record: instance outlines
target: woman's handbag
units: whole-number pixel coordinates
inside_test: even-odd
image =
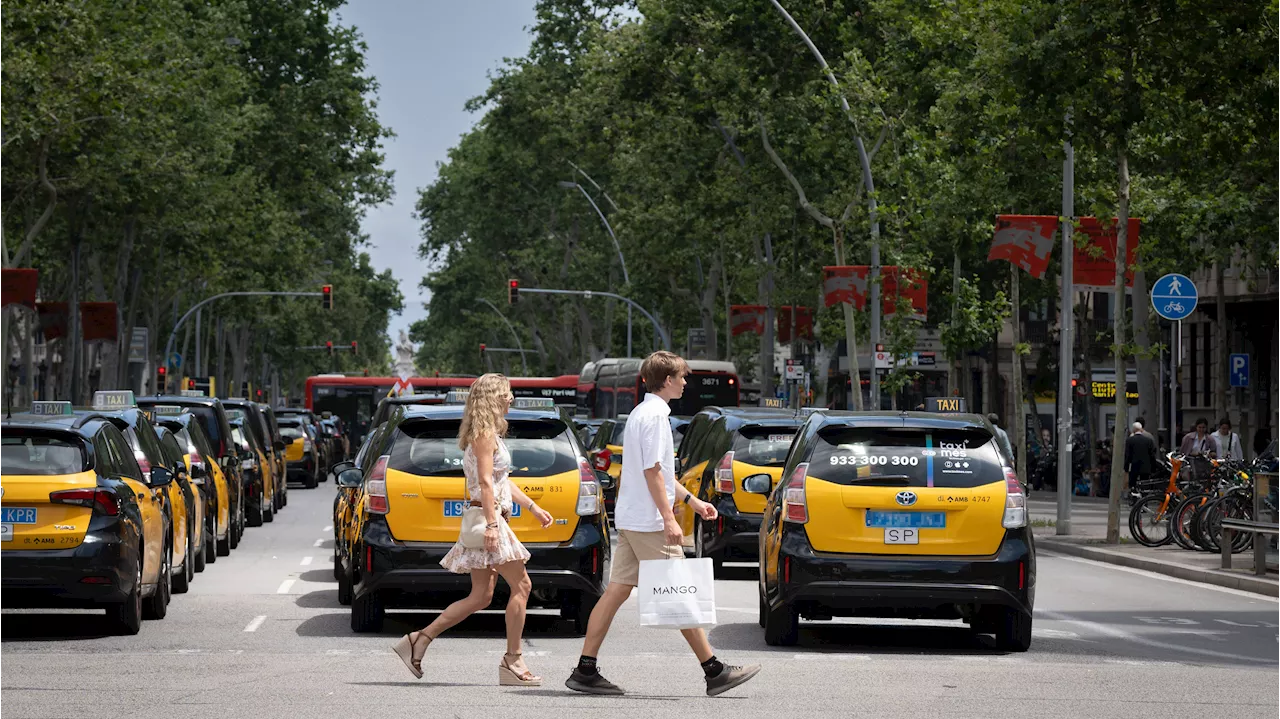
[[[466,549],[484,549],[485,545],[486,518],[481,506],[474,506],[468,501],[462,512],[461,529],[459,541]]]

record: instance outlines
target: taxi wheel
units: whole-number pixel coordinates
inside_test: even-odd
[[[351,630],[358,633],[381,632],[385,617],[385,609],[381,600],[376,593],[370,592],[362,596],[354,599],[351,606]]]
[[[200,528],[197,543],[198,548],[195,556],[194,569],[195,572],[203,572],[207,563],[209,554],[208,549],[209,544],[208,539],[208,521],[206,518],[206,526]]]
[[[177,574],[172,575],[171,584],[171,594],[182,594],[188,592],[190,583],[189,570],[191,569],[193,550],[190,534],[189,533],[186,539],[186,550],[182,568]]]
[[[341,582],[342,574],[342,565],[338,551],[338,547],[336,539],[335,540],[333,554],[333,571],[334,579]]]
[[[796,644],[798,640],[798,616],[793,606],[784,603],[778,609],[770,610],[765,604],[764,627],[766,644],[770,646],[790,646]]]
[[[338,583],[338,601],[340,605],[347,606],[352,604],[353,598],[353,580],[352,571],[349,566],[343,570],[340,565],[335,565]]]
[[[766,620],[767,607],[764,598],[762,594],[758,594],[759,606],[758,619],[758,623],[761,628],[765,628]]]
[[[265,516],[263,502],[260,500],[257,507],[249,507],[247,513],[246,522],[247,526],[252,527],[262,526]]]
[[[267,508],[262,511],[262,518],[264,522],[269,523],[273,522],[275,517],[275,510],[276,506],[274,498],[272,504]]]
[[[172,552],[166,547],[163,557],[156,588],[152,595],[144,602],[143,611],[145,619],[163,619],[167,614],[167,608],[170,598],[170,583],[167,579],[171,572],[172,560]]]
[[[115,633],[125,635],[136,635],[140,630],[142,619],[142,552],[140,548],[132,589],[127,596],[125,601],[107,610],[108,621]]]
[[[573,620],[575,633],[581,636],[586,635],[590,617],[598,601],[599,597],[592,595],[581,593],[574,607],[574,611]]]
[[[1015,652],[1025,652],[1029,649],[1032,638],[1032,617],[1016,609],[1005,609],[996,626],[995,633],[997,646],[1000,650]]]

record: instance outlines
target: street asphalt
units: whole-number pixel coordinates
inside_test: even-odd
[[[719,624],[709,635],[721,659],[737,664],[760,663],[764,669],[754,681],[722,697],[706,698],[700,668],[676,632],[639,628],[633,598],[619,614],[599,659],[603,674],[629,691],[623,698],[578,696],[562,686],[582,647],[569,626],[548,612],[531,612],[526,631],[526,662],[545,679],[541,688],[498,687],[497,668],[504,645],[501,613],[480,613],[434,642],[424,660],[425,679],[415,680],[388,648],[396,637],[431,620],[432,612],[393,612],[380,635],[356,635],[349,630],[349,611],[337,603],[332,567],[332,481],[314,490],[290,489],[290,503],[271,525],[249,529],[241,547],[197,575],[189,594],[174,597],[166,620],[148,621],[134,637],[101,636],[99,613],[4,610],[0,627],[0,702],[7,717],[135,718],[264,717],[599,717],[707,716],[908,717],[1258,717],[1275,718],[1278,710],[1277,603],[1271,598],[1040,552],[1033,645],[1026,654],[1004,654],[957,622],[861,620],[803,623],[798,647],[768,648],[757,624],[756,565],[730,565],[730,576],[716,584]]]

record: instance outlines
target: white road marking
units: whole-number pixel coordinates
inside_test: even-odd
[[[314,558],[310,556],[307,556],[301,559],[301,566],[306,566],[311,564]]]
[[[1050,550],[1039,550],[1036,554],[1073,562],[1082,563],[1160,580],[1234,595],[1260,601],[1275,603],[1280,602],[1280,598],[1204,583],[1192,581],[1125,566],[1117,565],[1079,557],[1054,553]]]
[[[284,581],[277,590],[277,594],[287,594],[296,581],[294,579],[290,579]]]
[[[1045,611],[1037,613],[1048,619],[1074,624],[1094,632],[1155,648],[1183,653],[1192,653],[1212,657],[1253,664],[1264,664],[1273,662],[1269,659],[1203,649],[1192,646],[1181,645],[1155,640],[1101,623],[1076,618],[1057,612]]]
[[[317,539],[313,545],[315,547],[321,547],[323,544],[324,540],[322,539]]]
[[[328,532],[332,532],[333,530],[333,525],[329,525],[325,527],[323,531]]]
[[[245,632],[255,632],[266,620],[266,615],[258,615],[242,630]]]
[[[717,606],[715,610],[720,611],[733,612],[749,614],[758,614],[760,609],[756,608],[724,607]]]

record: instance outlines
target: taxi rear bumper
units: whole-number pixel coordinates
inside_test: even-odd
[[[384,606],[404,608],[442,608],[470,593],[471,579],[469,574],[455,574],[443,568],[440,562],[453,545],[449,543],[412,543],[394,540],[383,521],[376,519],[365,525],[361,555],[353,559],[363,566],[353,592],[356,598],[375,592]],[[525,544],[531,556],[525,566],[533,585],[529,606],[560,607],[582,596],[597,597],[603,593],[607,580],[610,545],[603,525],[583,517],[570,540],[556,544]],[[493,607],[504,607],[507,590],[504,582],[498,582]]]
[[[316,477],[318,473],[316,467],[316,463],[313,455],[308,454],[307,456],[300,460],[287,461],[287,478],[291,481],[298,481],[307,482]]]
[[[773,608],[783,603],[794,605],[803,617],[855,616],[954,619],[972,617],[992,607],[1006,607],[1028,615],[1033,611],[1036,564],[1030,529],[1006,530],[1006,536],[995,555],[958,557],[890,555],[851,555],[814,552],[803,531],[786,531],[779,559],[778,590],[769,603]]]
[[[116,530],[95,530],[91,528],[79,546],[62,550],[21,550],[5,551],[1,560],[0,583],[1,601],[6,607],[23,608],[91,608],[124,601],[133,587],[139,556],[134,542],[122,541]]]
[[[706,551],[715,554],[723,554],[725,559],[745,559],[753,561],[758,558],[758,541],[762,518],[762,514],[746,513],[739,510],[731,495],[720,495],[713,503],[720,517],[713,523],[709,524],[703,539]]]

